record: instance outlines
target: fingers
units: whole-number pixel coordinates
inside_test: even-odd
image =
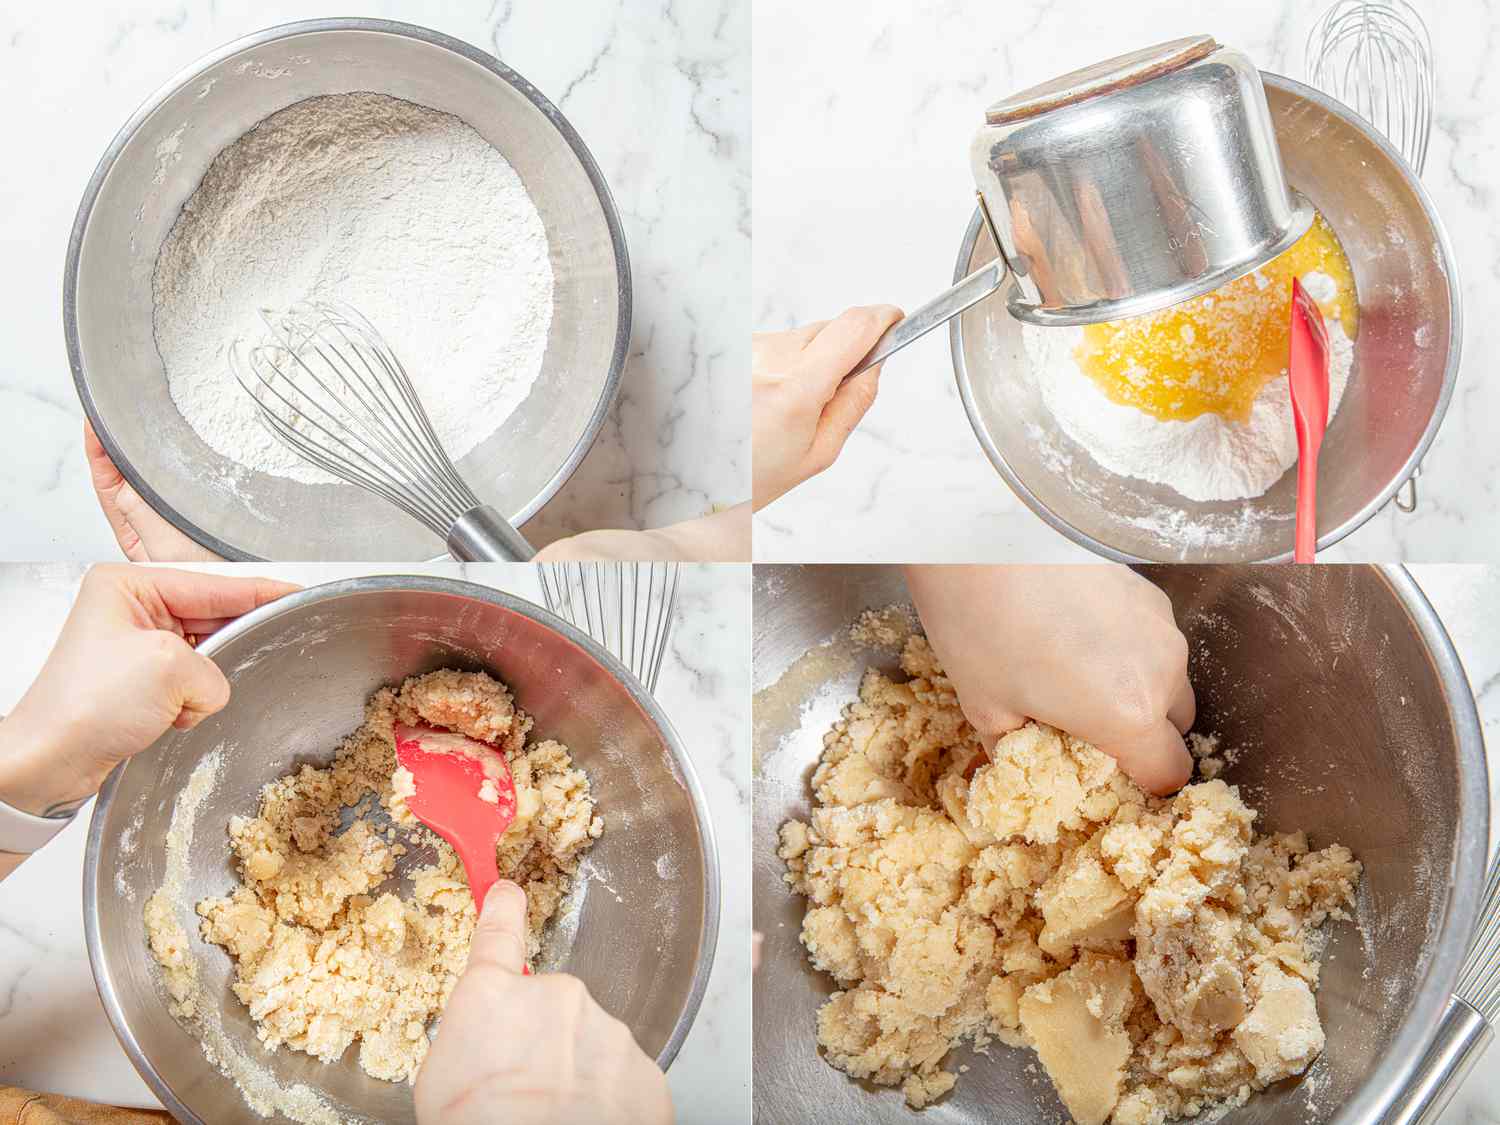
[[[228,576],[160,568],[139,571],[131,577],[157,598],[168,614],[178,622],[197,621],[216,621],[220,624],[300,589],[298,585],[265,578]]]
[[[1121,566],[1121,569],[1135,580],[1144,594],[1144,604],[1160,618],[1176,627],[1175,611],[1171,601],[1166,593],[1147,578]]]
[[[993,761],[995,747],[998,742],[1000,734],[981,734],[981,742],[984,753],[985,759]]]
[[[903,315],[900,309],[889,305],[852,308],[826,324],[804,349],[798,368],[811,383],[811,389],[825,401],[833,397],[841,381],[868,353],[883,333]]]
[[[798,348],[805,348],[830,323],[826,319],[808,323],[793,329],[788,334],[788,338],[797,344]]]
[[[495,883],[486,896],[484,910],[475,927],[469,958],[469,968],[487,966],[515,975],[521,974],[525,966],[527,949],[526,938],[527,905],[524,891],[514,882],[502,880]]]
[[[100,507],[124,555],[133,562],[149,561],[141,539],[121,508],[133,500],[139,504],[139,499],[111,460],[90,423],[84,420],[84,447],[91,480]]]
[[[1100,744],[1098,748],[1116,759],[1127,775],[1144,788],[1157,795],[1167,795],[1181,788],[1191,776],[1192,760],[1179,731],[1172,722],[1162,719],[1140,735],[1115,742],[1109,745]]]
[[[672,559],[683,562],[733,562],[752,558],[752,534],[751,503],[742,503],[709,515],[667,526],[657,533],[662,542],[667,545]]]
[[[556,540],[539,550],[534,557],[534,562],[589,561],[672,561],[678,558],[670,543],[659,529],[643,531],[610,529],[585,532]]]
[[[172,726],[187,731],[228,704],[230,696],[230,686],[224,674],[212,660],[200,654],[185,639],[161,631],[158,636],[169,651],[168,681],[179,702],[179,712]]]
[[[1168,709],[1167,716],[1169,722],[1184,736],[1192,727],[1196,718],[1196,700],[1194,691],[1189,680],[1184,676],[1178,686],[1177,691]]]
[[[174,526],[147,503],[123,476],[110,458],[90,423],[85,420],[84,449],[97,499],[123,553],[132,562],[171,561],[221,561],[218,556],[195,542]]]
[[[113,463],[89,420],[84,418],[84,446],[86,459],[96,483],[101,479],[123,479]]]
[[[811,321],[811,324],[800,324],[793,329],[787,329],[782,332],[750,332],[750,354],[761,362],[771,362],[781,356],[795,356],[820,332],[828,321]]]
[[[783,333],[773,334],[775,339],[788,350],[794,354],[803,350],[831,322],[826,319],[807,323],[793,328]]]

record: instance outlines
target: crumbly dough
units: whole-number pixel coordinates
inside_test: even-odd
[[[1254,813],[1223,780],[1202,780],[1167,800],[1149,796],[1121,773],[1112,758],[1056,729],[1033,723],[1001,739],[988,761],[926,639],[917,635],[903,649],[904,684],[868,669],[859,696],[829,734],[813,782],[816,804],[811,820],[783,825],[779,851],[791,886],[809,899],[801,936],[811,961],[841,986],[817,1013],[819,1042],[830,1062],[854,1077],[902,1087],[910,1105],[920,1109],[952,1088],[956,1080],[943,1058],[962,1039],[1033,1047],[1078,1125],[1149,1125],[1247,1099],[1254,1090],[1304,1070],[1324,1046],[1314,1000],[1319,967],[1316,929],[1330,916],[1346,918],[1362,868],[1340,844],[1312,852],[1303,832],[1255,836]],[[1213,743],[1199,741],[1194,752],[1212,761]]]
[[[229,894],[197,903],[202,938],[221,946],[235,959],[234,992],[248,1008],[267,1047],[285,1045],[331,1063],[358,1039],[360,1067],[378,1079],[413,1081],[428,1048],[428,1024],[441,1011],[466,963],[476,915],[461,863],[449,845],[416,821],[395,789],[394,722],[430,724],[489,742],[506,755],[514,779],[518,813],[497,847],[500,873],[525,887],[528,903],[528,955],[537,956],[543,928],[566,894],[582,853],[602,831],[585,774],[573,767],[567,748],[554,741],[525,744],[532,722],[504,686],[483,674],[446,670],[408,679],[398,689],[382,688],[367,702],[364,723],[339,746],[330,767],[307,766],[264,787],[255,817],[232,817],[228,831],[242,882]],[[149,941],[177,1005],[184,960],[191,964],[185,932],[154,897],[145,914]],[[410,843],[434,848],[438,861],[410,873],[411,897],[378,891]],[[396,827],[380,831],[363,817],[378,803],[387,808]],[[349,808],[355,817],[342,832],[338,825]]]

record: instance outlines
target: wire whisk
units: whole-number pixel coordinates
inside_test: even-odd
[[[1500,860],[1490,870],[1480,910],[1480,918],[1455,993],[1481,1013],[1490,1024],[1500,1023]]]
[[[544,563],[538,570],[547,609],[573,624],[617,657],[653,694],[666,652],[676,604],[679,572],[678,563]]]
[[[1386,136],[1420,177],[1425,166],[1433,121],[1435,101],[1433,50],[1427,26],[1416,8],[1405,0],[1336,0],[1311,29],[1306,45],[1305,66],[1309,82],[1354,109]],[[1393,499],[1398,509],[1409,514],[1417,509],[1419,463]]]
[[[1306,48],[1306,67],[1311,83],[1354,109],[1384,134],[1420,176],[1426,160],[1434,112],[1434,70],[1431,41],[1427,26],[1416,8],[1405,0],[1337,0],[1311,29]]]
[[[1456,1092],[1494,1037],[1495,1026],[1500,1020],[1500,861],[1489,872],[1479,910],[1479,916],[1457,984],[1427,1050],[1410,1079],[1380,1116],[1381,1125],[1436,1125]]]
[[[464,560],[528,560],[535,553],[527,542],[495,509],[481,503],[447,456],[405,368],[379,332],[360,312],[342,303],[305,300],[284,311],[261,310],[270,338],[258,343],[237,342],[229,354],[233,376],[255,401],[259,420],[279,440],[310,463],[389,502],[443,538],[454,557]]]

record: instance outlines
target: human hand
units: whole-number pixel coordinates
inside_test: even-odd
[[[537,553],[535,562],[579,561],[611,561],[746,562],[751,560],[750,505],[742,503],[726,510],[658,529],[644,531],[606,530],[586,532],[554,541]]]
[[[1117,759],[1126,773],[1145,788],[1160,795],[1177,790],[1189,779],[1193,763],[1182,738],[1195,719],[1195,698],[1187,675],[1188,645],[1175,623],[1169,599],[1152,584],[1121,565],[1066,566],[907,566],[907,583],[930,643],[953,683],[965,715],[990,750],[999,736],[1035,719],[1071,733]]]
[[[85,577],[68,618],[40,674],[11,714],[0,723],[0,799],[21,810],[44,816],[65,816],[93,794],[114,765],[151,745],[167,728],[189,729],[227,704],[231,688],[216,664],[196,652],[189,638],[207,636],[235,617],[298,588],[268,579],[228,577],[118,564],[93,567]]]
[[[524,892],[515,883],[500,881],[491,888],[475,931],[467,966],[445,1008],[438,1033],[414,1085],[419,1125],[599,1125],[671,1125],[673,1112],[665,1076],[639,1048],[624,1024],[601,1010],[578,978],[560,974],[524,976],[526,903]]]
[[[872,405],[877,394],[880,364],[841,384],[841,380],[864,358],[885,330],[902,318],[902,311],[890,305],[851,308],[832,321],[819,322],[781,333],[760,333],[753,336],[752,406],[753,505],[757,511],[834,463],[852,431]]]
[[[96,497],[122,551],[129,560],[137,562],[221,561],[218,556],[198,544],[161,516],[143,500],[115,466],[87,419],[84,424],[84,449]]]

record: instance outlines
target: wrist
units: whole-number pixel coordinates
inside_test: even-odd
[[[33,721],[24,699],[14,712],[0,721],[0,800],[18,810],[42,817],[62,817],[70,815],[97,790],[99,779],[86,776],[76,768],[65,736],[57,724]]]

